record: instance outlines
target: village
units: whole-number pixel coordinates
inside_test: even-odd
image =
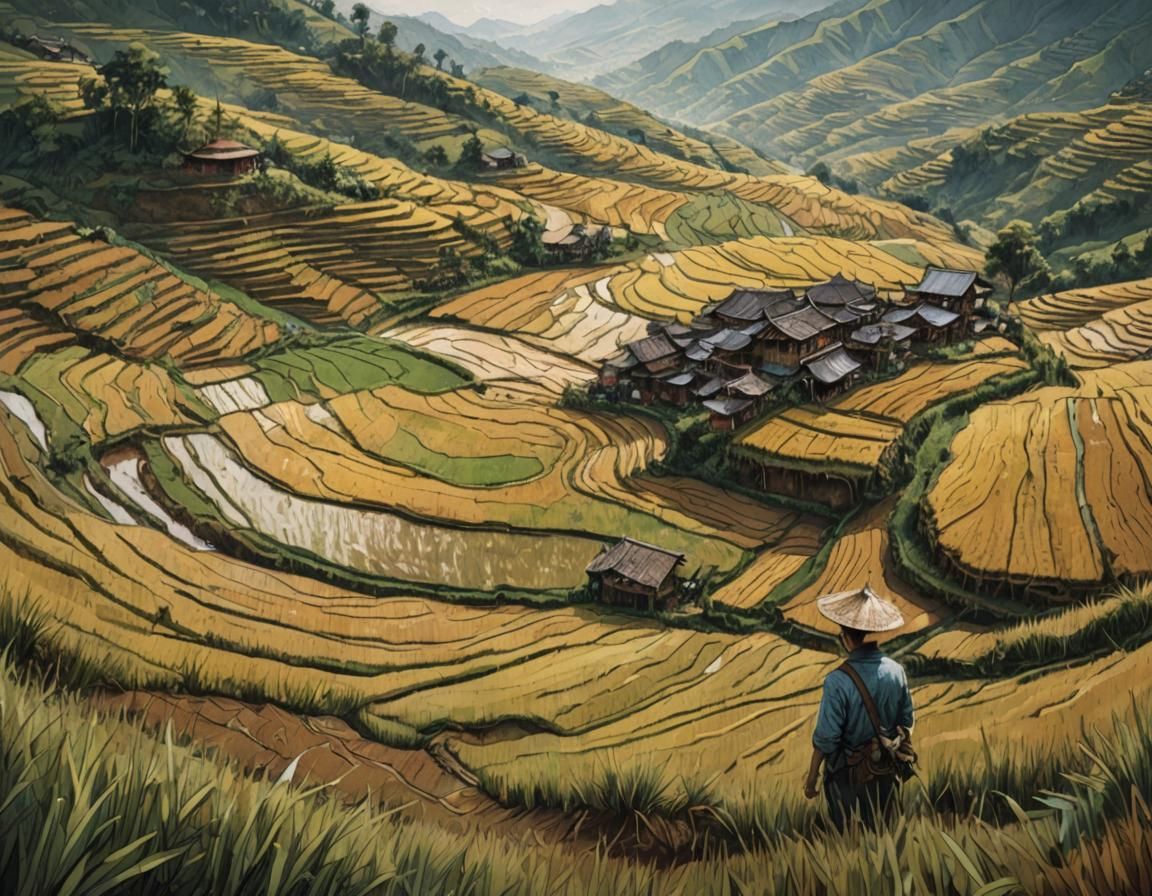
[[[730,433],[759,417],[776,397],[787,391],[801,400],[820,403],[843,393],[870,375],[883,375],[901,370],[915,350],[950,347],[988,329],[992,320],[978,316],[994,287],[974,271],[928,267],[918,285],[906,289],[899,303],[881,299],[875,287],[838,275],[797,295],[789,290],[736,290],[725,300],[705,307],[689,324],[652,324],[650,336],[627,344],[603,365],[590,394],[610,400],[688,408],[698,403],[708,412],[711,429]],[[708,575],[681,576],[685,555],[627,537],[601,552],[587,568],[589,597],[602,604],[644,612],[671,612],[702,600]],[[798,497],[811,494],[820,476],[783,469],[764,488]],[[834,495],[829,506],[843,504]]]
[[[874,287],[839,275],[798,295],[789,290],[769,291],[738,289],[722,302],[708,306],[688,324],[652,324],[649,337],[626,344],[619,353],[605,362],[591,391],[597,397],[646,405],[661,402],[685,409],[698,401],[708,411],[713,430],[732,431],[756,418],[775,396],[787,390],[819,403],[848,390],[868,374],[898,370],[915,347],[948,347],[986,328],[991,322],[977,317],[993,287],[975,272],[927,267],[920,283],[906,290],[901,303],[882,300]]]

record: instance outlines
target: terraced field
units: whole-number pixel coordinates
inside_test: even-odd
[[[968,581],[1063,597],[1069,589],[1094,587],[1112,575],[1132,579],[1152,573],[1147,547],[1152,529],[1152,488],[1147,479],[1152,441],[1148,428],[1150,392],[1148,362],[1138,362],[1083,374],[1083,385],[1075,389],[1055,387],[982,407],[951,446],[952,457],[924,502],[930,533],[942,560]]]
[[[1074,368],[1095,369],[1143,357],[1152,347],[1152,280],[1141,280],[1042,296],[1019,303],[1015,308],[1023,321],[1038,334],[1041,340],[1067,359]]]
[[[917,281],[924,263],[971,260],[968,250],[957,257],[920,242],[859,243],[841,239],[806,237],[749,239],[650,255],[636,262],[573,272],[568,283],[556,277],[533,275],[465,296],[441,308],[435,314],[458,317],[483,326],[499,326],[534,335],[547,325],[552,339],[567,339],[566,326],[574,326],[554,312],[575,303],[598,325],[606,314],[595,303],[632,317],[688,321],[706,305],[727,298],[736,288],[805,288],[839,273],[876,285],[881,295],[902,296],[904,287]],[[598,358],[611,354],[611,344],[598,345],[591,357]]]
[[[969,391],[987,380],[1027,369],[1027,364],[1016,355],[1002,357],[980,356],[954,364],[936,363],[919,363],[897,377],[856,389],[825,407],[807,406],[788,409],[741,434],[735,444],[769,460],[817,465],[825,464],[852,467],[864,475],[878,470],[887,451],[901,435],[905,424],[927,408],[952,396]]]
[[[115,357],[74,347],[57,352],[39,353],[20,369],[20,384],[37,406],[52,432],[62,429],[53,419],[55,414],[61,414],[73,424],[81,428],[95,445],[139,430],[202,425],[213,417],[212,411],[184,386],[175,382],[164,368],[123,361]]]
[[[497,385],[518,395],[528,393],[553,402],[569,386],[588,382],[596,376],[592,366],[509,335],[485,330],[438,324],[406,324],[379,331],[379,335],[450,360],[489,387]],[[493,389],[494,396],[500,393]]]
[[[547,350],[561,353],[591,364],[598,364],[619,351],[619,346],[647,336],[647,320],[616,308],[609,289],[612,272],[619,267],[534,273],[491,287],[471,292],[440,306],[432,312],[432,317],[448,320],[458,319],[479,327],[518,334],[522,338]]]
[[[0,552],[10,590],[31,595],[51,616],[59,645],[102,652],[125,686],[171,687],[193,675],[198,687],[225,691],[236,688],[298,706],[357,711],[370,730],[433,731],[446,721],[464,728],[433,742],[499,792],[551,774],[573,782],[637,762],[655,761],[672,776],[717,775],[716,792],[736,800],[794,779],[800,772],[821,678],[838,659],[794,647],[769,634],[738,636],[663,628],[645,620],[593,614],[574,608],[546,611],[517,607],[466,608],[418,597],[369,598],[280,572],[263,570],[139,526],[115,525],[60,497],[27,459],[40,455],[35,440],[20,423],[0,412],[0,519],[5,533]],[[1043,708],[1062,696],[1059,726],[1106,719],[1119,681],[1144,693],[1147,650],[1026,681],[1013,679],[972,688],[969,683],[936,683],[917,689],[923,734],[918,742],[929,762],[962,761],[982,750],[980,722],[993,712],[1004,724],[987,734],[994,746],[1008,726],[1016,742],[1044,744],[1058,720]],[[473,736],[467,729],[502,722],[486,736]],[[773,531],[767,519],[747,536]],[[746,521],[746,508],[734,506],[733,520]],[[212,437],[198,437],[189,445],[199,451]],[[229,496],[245,501],[245,489],[228,489]],[[535,730],[539,719],[548,719],[551,731]]]
[[[360,327],[382,312],[386,295],[410,292],[436,269],[441,250],[453,250],[465,257],[478,256],[484,251],[459,233],[451,219],[410,202],[381,200],[337,206],[319,217],[302,216],[298,209],[241,217],[179,223],[154,235],[155,245],[181,265],[204,276],[228,282],[270,306],[319,323],[343,322]]]
[[[611,96],[587,84],[564,81],[531,70],[501,66],[472,73],[470,79],[512,100],[526,94],[538,108],[550,106],[552,90],[558,93],[562,116],[587,119],[592,116],[598,128],[642,142],[661,153],[723,170],[729,166],[736,166],[755,176],[784,173],[784,167],[765,160],[743,145],[720,134],[707,134],[708,142],[695,138],[660,121],[638,107]]]
[[[894,570],[889,553],[887,525],[894,501],[890,499],[867,510],[854,520],[832,547],[823,570],[811,583],[788,600],[783,607],[786,617],[809,628],[819,629],[827,627],[815,604],[819,597],[869,584],[886,595],[899,607],[905,619],[905,626],[899,632],[880,635],[878,640],[883,641],[900,634],[919,631],[932,626],[948,614],[942,605],[918,593],[900,580]]]
[[[81,67],[44,61],[25,51],[6,44],[0,44],[0,107],[14,106],[27,99],[36,96],[44,96],[59,109],[67,114],[81,113],[84,107],[76,87],[77,72]]]
[[[244,356],[277,340],[279,333],[278,325],[252,316],[214,292],[195,285],[131,246],[110,244],[98,238],[82,236],[71,223],[43,221],[17,209],[0,207],[0,293],[10,334],[24,333],[31,342],[12,346],[26,356],[37,346],[46,348],[63,340],[60,333],[81,331],[107,341],[129,357],[139,359],[169,358],[181,366],[191,366]],[[51,327],[29,325],[27,314],[39,321],[51,321]],[[25,309],[12,316],[12,306]]]
[[[675,503],[648,492],[637,493],[628,478],[666,451],[662,429],[639,419],[602,417],[569,412],[527,401],[481,396],[472,390],[422,397],[387,390],[339,399],[319,408],[290,402],[221,418],[220,428],[240,460],[285,494],[337,504],[399,512],[418,520],[456,527],[591,535],[593,540],[577,539],[576,556],[552,568],[567,586],[580,579],[598,544],[624,532],[685,551],[697,565],[731,569],[739,562],[743,551],[714,527],[679,511]],[[272,536],[280,518],[280,500],[269,497],[244,510],[256,529]],[[214,450],[212,463],[228,468],[213,475],[237,480],[237,486],[223,491],[241,493],[254,486],[238,465]],[[523,478],[512,480],[507,458],[512,457]],[[413,434],[396,432],[400,420],[413,428]],[[520,559],[526,558],[528,535]]]

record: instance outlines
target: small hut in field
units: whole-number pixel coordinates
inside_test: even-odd
[[[679,599],[681,582],[676,570],[686,560],[684,555],[629,538],[624,538],[613,547],[602,552],[587,568],[591,591],[597,601],[609,605],[650,611],[675,609]]]
[[[217,139],[190,152],[184,153],[183,169],[197,174],[238,176],[250,173],[260,167],[262,160],[261,151],[235,141]]]

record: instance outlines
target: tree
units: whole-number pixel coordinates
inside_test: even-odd
[[[319,0],[315,7],[323,16],[330,19],[334,19],[336,14],[335,7],[335,0]]]
[[[437,70],[443,70],[443,64],[449,54],[441,48],[438,48],[433,57],[436,62]]]
[[[371,12],[369,8],[363,3],[356,3],[353,7],[351,15],[351,21],[360,40],[361,46],[363,46],[369,31],[369,23]]]
[[[461,168],[477,168],[482,164],[483,158],[483,145],[480,139],[474,133],[463,145],[458,163]]]
[[[393,47],[398,33],[398,28],[392,21],[385,21],[381,23],[378,32],[378,39],[381,44],[387,47]]]
[[[1002,276],[1009,284],[1009,304],[1013,301],[1018,287],[1028,281],[1050,274],[1047,262],[1036,247],[1036,236],[1030,224],[1022,221],[1014,221],[998,232],[996,241],[987,249],[985,270],[992,277]]]
[[[548,95],[551,101],[551,105],[553,109],[559,108],[560,95],[558,91],[554,90],[549,90]]]
[[[424,60],[424,54],[426,51],[426,46],[422,43],[418,43],[412,51],[412,55],[417,63],[422,63]]]
[[[172,95],[173,102],[181,128],[181,140],[186,139],[188,132],[195,120],[198,107],[198,97],[189,87],[181,85],[174,88]]]
[[[159,66],[159,56],[141,44],[133,44],[126,50],[117,50],[111,61],[98,69],[107,87],[107,98],[115,116],[121,110],[128,111],[131,120],[130,149],[136,151],[139,135],[139,122],[142,114],[153,107],[157,91],[166,87],[167,70]]]

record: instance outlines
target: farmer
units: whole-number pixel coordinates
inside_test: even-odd
[[[816,798],[819,770],[824,766],[824,787],[831,820],[842,831],[850,817],[857,816],[866,826],[874,828],[878,815],[887,815],[895,805],[894,796],[903,780],[913,773],[914,754],[909,736],[913,725],[913,706],[903,666],[883,655],[868,635],[900,628],[905,623],[899,609],[866,586],[862,589],[830,595],[817,600],[820,613],[840,626],[839,639],[848,654],[847,661],[826,677],[813,741],[814,748],[804,790],[806,798]]]

